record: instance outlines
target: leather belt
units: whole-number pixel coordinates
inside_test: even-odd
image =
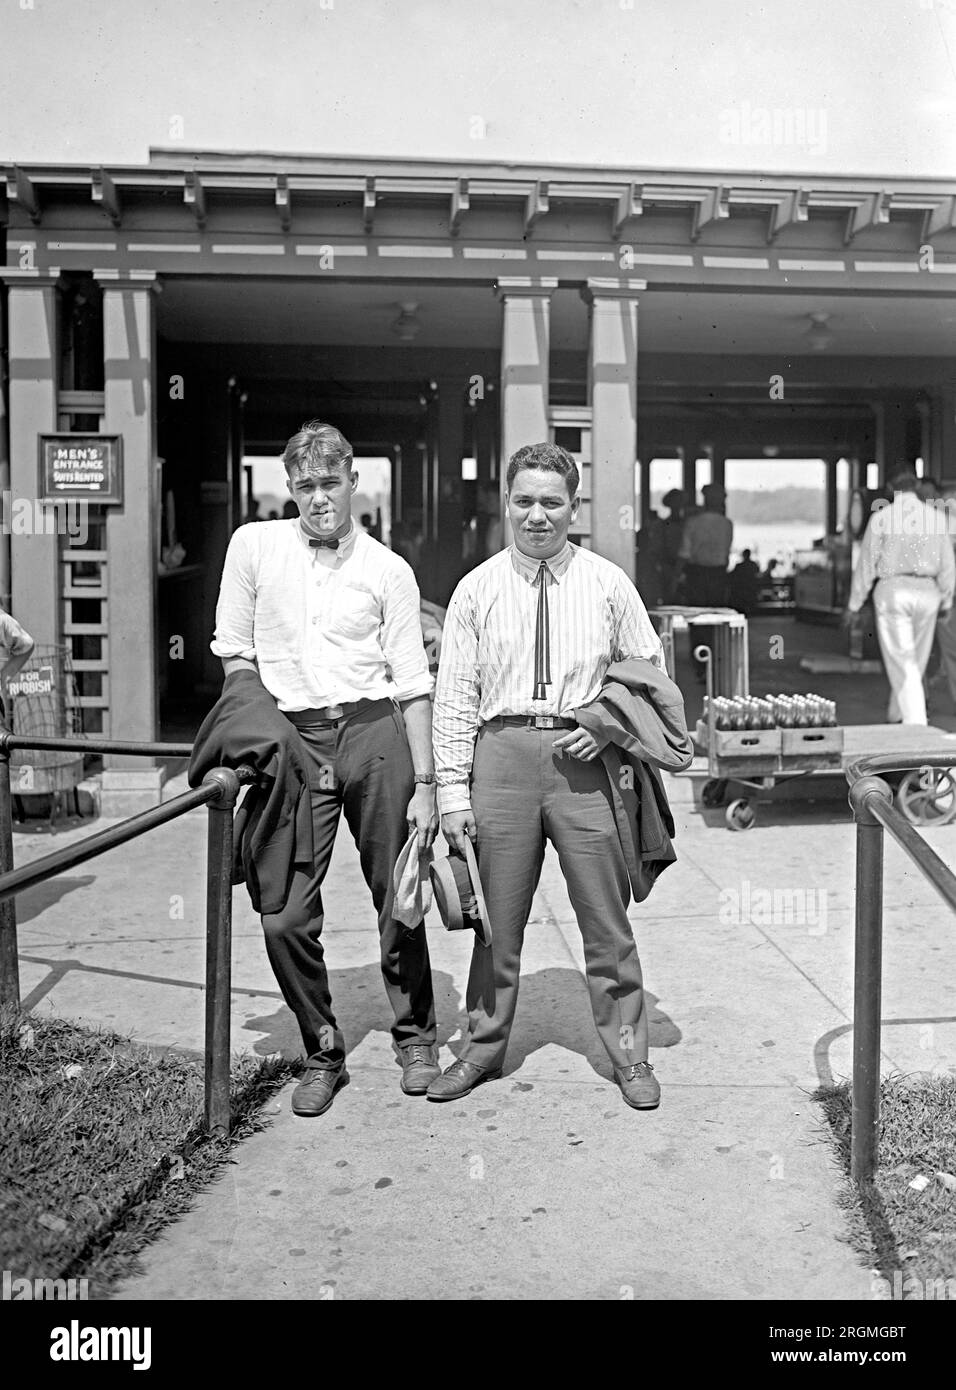
[[[379,700],[363,699],[353,702],[346,702],[338,705],[285,712],[286,717],[297,726],[314,727],[335,727],[341,722],[364,710],[377,705],[393,703],[388,698]]]
[[[496,724],[508,727],[524,727],[532,729],[573,729],[578,727],[577,720],[549,715],[532,715],[530,716],[497,716],[487,722],[491,724]]]

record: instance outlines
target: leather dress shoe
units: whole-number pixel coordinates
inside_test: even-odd
[[[634,1109],[653,1109],[659,1105],[661,1092],[659,1084],[653,1074],[653,1065],[646,1061],[634,1064],[628,1067],[615,1069],[615,1079],[621,1090],[625,1102]]]
[[[349,1082],[349,1075],[344,1065],[337,1068],[326,1068],[308,1067],[302,1080],[293,1091],[291,1101],[292,1112],[297,1115],[311,1117],[325,1113],[332,1105],[336,1092]]]
[[[403,1070],[401,1088],[404,1093],[411,1096],[424,1095],[427,1091],[429,1084],[442,1074],[437,1058],[437,1049],[435,1045],[411,1044],[400,1049],[400,1059]]]
[[[426,1094],[430,1101],[448,1101],[458,1099],[468,1094],[477,1086],[484,1082],[498,1078],[501,1074],[501,1069],[490,1071],[476,1064],[459,1059],[450,1066],[436,1079],[429,1086]]]

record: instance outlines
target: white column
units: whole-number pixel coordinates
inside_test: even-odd
[[[633,581],[635,570],[634,512],[634,471],[637,452],[637,310],[639,294],[646,288],[646,281],[627,279],[589,279],[581,293],[590,306],[589,362],[589,402],[592,410],[591,445],[591,549],[619,565]]]
[[[59,346],[57,308],[58,268],[45,271],[5,268],[0,273],[8,289],[9,420],[10,453],[9,498],[3,498],[4,519],[9,525],[13,517],[7,513],[19,500],[34,501],[38,487],[38,435],[58,432]],[[45,534],[20,534],[11,528],[11,604],[13,614],[41,646],[59,643],[61,626],[58,563],[58,536]]]
[[[154,295],[159,286],[154,272],[94,272],[103,290],[105,381],[104,433],[121,435],[123,462],[123,505],[107,508],[110,733],[113,738],[149,741],[157,738],[158,692],[156,657],[157,603],[156,508],[159,504],[156,471],[157,450]],[[110,757],[103,781],[103,814],[129,814],[159,802],[164,771],[148,759],[117,756]]]
[[[500,468],[502,503],[504,498],[507,465],[512,455],[523,446],[548,441],[550,322],[550,299],[558,283],[556,278],[507,277],[496,281],[495,291],[503,306],[501,369],[501,459]],[[511,544],[510,528],[505,516],[503,526],[503,545]]]

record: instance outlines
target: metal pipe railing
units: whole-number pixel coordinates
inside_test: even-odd
[[[163,758],[189,758],[192,752],[192,744],[186,744],[104,739],[78,737],[68,738],[21,736],[3,730],[0,734],[0,749],[11,750],[73,751],[91,754],[111,754],[133,756],[151,756]]]
[[[953,753],[915,757],[885,754],[863,756],[847,766],[846,775],[850,785],[849,798],[856,824],[856,882],[852,1093],[851,1110],[851,1178],[858,1183],[873,1183],[877,1167],[879,1144],[880,1069],[882,969],[884,829],[888,831],[952,910],[956,911],[956,876],[893,805],[893,791],[879,773],[953,767]]]
[[[20,1001],[16,923],[14,900],[18,893],[168,823],[202,805],[208,806],[207,833],[205,1074],[205,1120],[207,1131],[229,1133],[230,1124],[230,1026],[233,830],[233,814],[240,787],[255,780],[256,772],[251,767],[217,768],[206,775],[201,786],[16,870],[13,865],[10,753],[12,749],[77,750],[132,755],[181,757],[190,755],[192,746],[112,740],[25,738],[0,731],[0,1007],[18,1009]]]

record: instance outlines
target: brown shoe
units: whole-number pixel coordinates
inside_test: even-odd
[[[403,1072],[401,1088],[404,1093],[411,1096],[424,1095],[427,1091],[430,1083],[442,1075],[437,1058],[437,1049],[435,1045],[411,1044],[400,1049]]]
[[[476,1064],[460,1059],[447,1068],[439,1077],[431,1082],[426,1093],[429,1100],[436,1101],[448,1101],[462,1098],[483,1082],[499,1078],[501,1074],[501,1069],[490,1071]]]
[[[292,1112],[298,1116],[313,1117],[325,1113],[332,1105],[336,1092],[349,1082],[349,1075],[343,1063],[340,1067],[334,1068],[307,1067],[302,1080],[293,1091],[291,1101]]]
[[[645,1061],[623,1068],[615,1068],[615,1079],[621,1090],[625,1102],[634,1109],[653,1109],[659,1105],[661,1092],[659,1084],[653,1075],[653,1065]]]

